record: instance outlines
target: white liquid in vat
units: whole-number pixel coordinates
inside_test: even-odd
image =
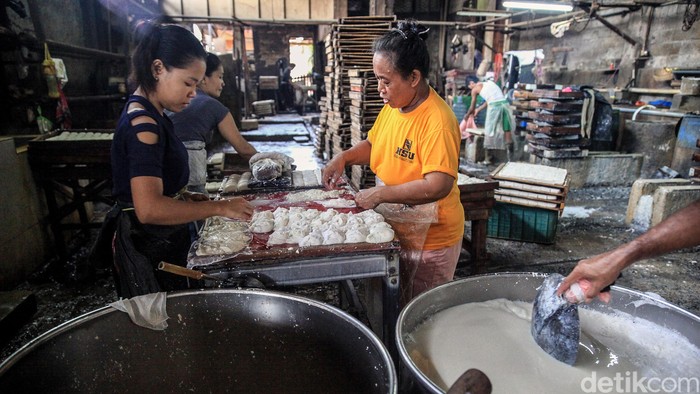
[[[700,379],[700,350],[679,334],[648,321],[623,314],[607,314],[579,307],[581,334],[578,358],[574,366],[559,362],[540,349],[530,334],[531,303],[496,299],[484,302],[462,304],[439,312],[420,325],[403,340],[414,364],[434,383],[445,391],[468,368],[478,368],[491,379],[494,394],[503,393],[514,394],[603,392],[590,390],[605,388],[606,377],[612,379],[612,392],[626,392],[636,380],[646,377],[645,386],[654,388],[654,384],[649,385],[648,378],[652,377],[677,379],[666,383],[675,383],[679,377]]]

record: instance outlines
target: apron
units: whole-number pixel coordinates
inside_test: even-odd
[[[202,141],[198,141],[182,141],[186,148],[187,148],[190,172],[188,183],[188,189],[191,191],[195,191],[204,192],[207,178],[207,152],[205,148],[206,144]]]
[[[506,147],[504,131],[512,131],[514,122],[513,121],[507,100],[504,99],[488,103],[485,125],[485,129],[484,148],[505,150]]]
[[[93,262],[99,261],[103,267],[111,262],[117,295],[121,298],[130,298],[139,295],[188,288],[188,281],[181,277],[157,270],[158,262],[163,261],[182,266],[186,266],[191,240],[188,224],[178,225],[145,225],[139,222],[131,204],[125,203],[116,203],[106,217],[91,256]]]

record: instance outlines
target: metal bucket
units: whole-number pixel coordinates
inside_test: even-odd
[[[132,323],[128,315],[110,307],[104,307],[67,322],[40,336],[7,359],[0,367],[0,392],[133,392],[144,393],[167,392],[324,393],[396,393],[396,371],[386,348],[370,330],[354,318],[339,309],[307,298],[268,291],[220,289],[171,293],[167,299],[168,327],[160,332],[143,328]]]
[[[499,273],[472,277],[442,285],[424,293],[412,300],[400,313],[396,329],[396,335],[400,361],[401,389],[408,392],[445,393],[442,389],[429,378],[414,362],[410,356],[407,346],[407,340],[417,327],[441,311],[451,307],[473,302],[482,302],[500,298],[515,301],[524,301],[530,303],[534,300],[538,288],[547,274],[537,273]],[[613,285],[611,292],[612,298],[611,304],[591,303],[585,307],[608,314],[622,312],[655,323],[667,329],[676,331],[694,345],[700,346],[700,317],[668,303],[638,292]]]

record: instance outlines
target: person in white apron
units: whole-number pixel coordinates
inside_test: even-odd
[[[491,155],[489,150],[506,150],[508,162],[510,159],[513,148],[513,143],[511,131],[514,130],[515,120],[512,111],[506,98],[500,88],[495,82],[491,81],[478,82],[477,77],[471,76],[467,78],[468,87],[471,91],[472,98],[470,107],[464,117],[465,121],[471,115],[475,116],[486,107],[487,109],[485,127],[484,147],[486,152],[484,164],[491,164]],[[477,96],[481,96],[485,101],[481,106],[476,107]]]

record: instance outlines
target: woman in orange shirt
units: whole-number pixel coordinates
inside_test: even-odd
[[[464,213],[457,186],[460,140],[460,133],[457,121],[450,107],[430,86],[426,77],[430,68],[430,58],[424,37],[428,30],[412,21],[401,21],[397,27],[374,42],[373,71],[378,80],[379,93],[385,104],[366,139],[348,150],[334,157],[322,171],[326,187],[332,187],[344,173],[346,166],[368,164],[381,182],[375,187],[358,191],[355,201],[361,208],[371,209],[382,203],[396,203],[414,205],[437,203],[437,221],[431,224],[417,258],[401,261],[402,291],[405,302],[424,291],[452,280],[461,249],[464,227]]]

